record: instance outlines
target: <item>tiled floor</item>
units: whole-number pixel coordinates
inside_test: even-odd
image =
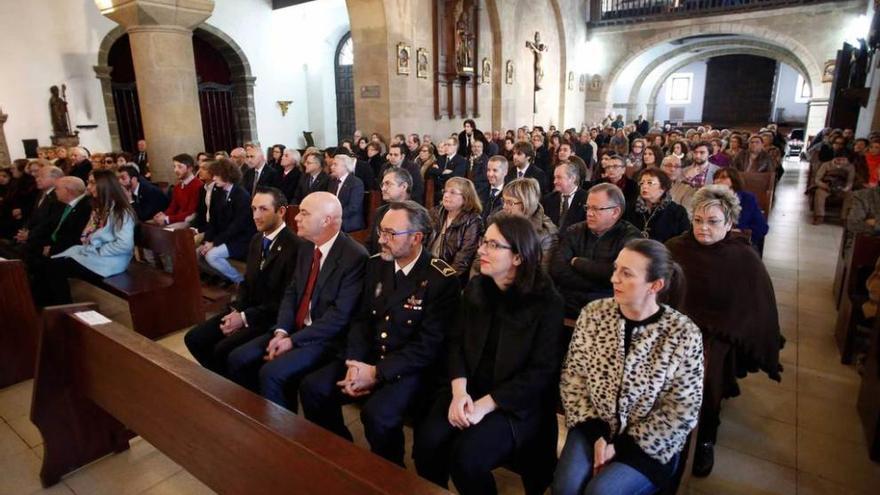
[[[880,464],[869,461],[863,431],[854,406],[860,377],[853,368],[841,365],[832,335],[836,315],[831,296],[831,284],[841,228],[832,225],[810,226],[806,221],[808,210],[802,193],[806,176],[797,163],[788,162],[786,174],[778,190],[764,257],[776,290],[781,325],[788,342],[781,358],[785,368],[781,384],[757,374],[742,381],[743,395],[725,404],[714,473],[706,479],[690,479],[679,493],[702,494],[875,494],[880,483]],[[131,450],[98,461],[66,477],[63,482],[47,490],[41,490],[38,475],[42,447],[40,434],[27,419],[32,383],[28,381],[0,391],[0,495],[13,495],[37,493],[93,495],[147,494],[156,495],[212,493],[206,487],[142,439],[134,439]],[[112,318],[128,325],[126,305],[100,295],[101,309]],[[522,493],[517,476],[499,470],[499,484],[502,493]],[[366,447],[355,410],[345,411],[358,444]],[[162,344],[187,356],[180,332],[162,340]]]

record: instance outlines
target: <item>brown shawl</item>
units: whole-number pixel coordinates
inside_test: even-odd
[[[710,246],[701,245],[695,238],[690,230],[666,242],[674,258],[682,267],[686,283],[684,300],[679,309],[694,320],[706,336],[717,338],[731,343],[736,347],[738,356],[753,363],[776,381],[780,381],[779,352],[782,341],[773,285],[763,263],[745,237],[729,234],[722,240]]]

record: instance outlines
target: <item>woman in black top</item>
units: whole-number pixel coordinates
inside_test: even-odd
[[[495,216],[481,243],[479,251],[481,274],[472,279],[464,291],[456,322],[450,327],[448,359],[450,386],[441,390],[426,416],[415,428],[413,454],[419,475],[446,488],[450,474],[460,494],[491,494],[497,492],[491,470],[509,462],[526,467],[523,473],[528,493],[542,493],[552,479],[557,435],[554,409],[562,343],[563,302],[550,279],[540,268],[541,248],[533,226],[524,216],[501,213]]]
[[[641,231],[643,237],[663,242],[684,232],[690,228],[690,222],[686,209],[682,206],[674,202],[668,192],[672,186],[671,178],[661,169],[643,169],[638,178],[640,195],[633,203],[627,203],[627,211],[624,218]]]

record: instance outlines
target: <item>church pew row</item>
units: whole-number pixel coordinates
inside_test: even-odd
[[[138,434],[213,490],[221,494],[286,493],[331,495],[338,494],[438,494],[447,492],[411,473],[342,439],[116,323],[90,325],[70,314],[77,306],[46,308],[30,419],[38,427],[45,441],[40,479],[45,487],[56,484],[64,475],[100,457],[127,449],[129,439]]]
[[[741,174],[744,184],[744,189],[749,192],[753,193],[756,197],[759,206],[765,218],[768,218],[772,207],[775,189],[776,179],[776,174],[771,172],[757,173],[759,172],[746,172]]]
[[[0,327],[0,389],[33,377],[40,322],[39,317],[33,302],[25,266],[21,260],[0,260],[0,319],[2,323]]]
[[[865,285],[868,276],[872,272],[880,254],[880,237],[865,235],[857,235],[853,241],[853,246],[848,256],[841,292],[841,298],[834,335],[841,355],[841,363],[846,364],[851,364],[855,347],[858,324],[862,314],[861,305],[867,301],[867,291]]]

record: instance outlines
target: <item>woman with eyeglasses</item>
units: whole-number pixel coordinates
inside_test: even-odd
[[[645,169],[639,174],[638,181],[640,194],[636,201],[627,204],[627,210],[623,218],[640,230],[642,237],[663,242],[688,230],[690,223],[686,209],[672,200],[669,191],[672,186],[672,182],[666,173],[658,169]]]
[[[636,176],[644,167],[644,156],[646,149],[646,141],[640,137],[632,141],[630,150],[625,159],[625,163],[626,167],[625,172],[627,177],[631,178]]]
[[[439,205],[430,210],[434,232],[427,244],[433,256],[442,259],[455,269],[463,284],[467,281],[468,273],[477,251],[479,240],[483,230],[481,213],[482,207],[473,184],[470,180],[460,177],[451,177],[446,181],[442,194],[442,199]]]
[[[448,357],[449,385],[440,390],[424,418],[415,427],[413,453],[418,474],[446,489],[450,475],[459,493],[484,495],[498,493],[491,470],[507,463],[520,467],[527,493],[543,493],[551,480],[556,458],[557,427],[555,409],[563,336],[563,302],[552,281],[540,268],[541,246],[532,224],[523,216],[501,213],[494,216],[479,249],[481,274],[473,278],[464,290],[457,314],[449,330]]]
[[[733,190],[723,185],[708,185],[700,189],[693,197],[693,229],[666,242],[676,262],[680,264],[685,276],[687,291],[680,309],[695,321],[702,331],[706,360],[704,392],[693,469],[694,476],[702,477],[710,474],[714,464],[714,446],[719,426],[722,399],[739,395],[737,379],[752,371],[762,370],[773,380],[780,381],[779,351],[783,341],[780,331],[773,284],[764,265],[746,237],[731,231],[738,219],[741,209],[740,202]]]
[[[427,171],[438,164],[431,145],[423,144],[419,148],[415,161],[419,168],[420,174],[423,182],[429,180],[426,176]]]
[[[612,152],[607,154],[603,155],[600,161],[602,174],[601,178],[591,183],[590,186],[602,183],[610,183],[616,185],[623,192],[627,204],[635,201],[639,193],[639,188],[635,181],[630,178],[626,175],[626,165],[622,156]]]

